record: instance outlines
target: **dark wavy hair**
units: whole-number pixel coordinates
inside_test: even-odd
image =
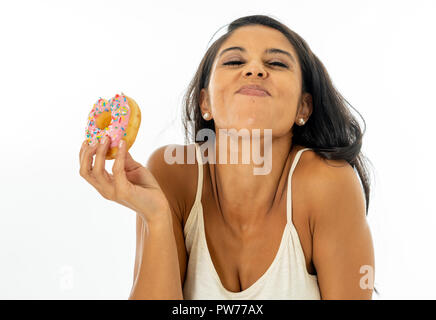
[[[196,142],[197,132],[204,128],[208,128],[216,132],[213,119],[208,121],[204,120],[201,114],[200,103],[200,91],[204,88],[208,88],[212,66],[218,51],[225,40],[238,28],[250,25],[263,25],[280,31],[289,41],[296,51],[300,63],[302,74],[302,93],[306,92],[312,94],[313,108],[312,113],[304,126],[292,126],[293,143],[310,148],[321,157],[328,160],[346,160],[358,173],[364,191],[366,202],[366,216],[368,212],[370,195],[370,181],[369,172],[366,166],[369,161],[361,152],[362,139],[366,129],[366,124],[363,118],[335,88],[323,64],[310,48],[303,38],[279,21],[266,15],[252,15],[239,18],[228,25],[227,32],[216,40],[207,50],[183,98],[183,110],[182,119],[185,136],[185,142]],[[351,113],[347,105],[354,109],[362,119],[365,124],[365,129],[363,133],[358,122]],[[195,123],[195,133],[188,127],[191,122]]]
[[[299,35],[277,20],[265,15],[252,15],[240,18],[230,23],[226,33],[216,40],[207,50],[184,96],[183,101],[184,108],[182,116],[182,120],[185,132],[185,142],[196,142],[197,132],[202,129],[207,128],[215,131],[214,119],[207,121],[202,118],[200,107],[200,92],[202,88],[208,88],[210,77],[211,69],[217,53],[224,41],[238,28],[250,25],[261,25],[276,29],[282,33],[294,47],[301,65],[302,77],[302,93],[306,92],[312,94],[313,108],[312,113],[304,126],[293,126],[293,143],[313,149],[320,157],[330,160],[346,160],[358,173],[364,190],[366,202],[366,216],[368,212],[370,193],[370,180],[366,163],[367,159],[361,152],[363,134],[358,122],[351,113],[347,105],[352,107],[340,93],[335,88],[323,64],[311,50],[305,40]],[[195,133],[189,127],[189,122],[195,123]]]

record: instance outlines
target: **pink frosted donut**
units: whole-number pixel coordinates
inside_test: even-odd
[[[140,126],[141,116],[139,107],[133,99],[121,93],[116,95],[108,101],[100,97],[98,101],[94,105],[88,117],[88,123],[86,129],[86,136],[89,145],[100,140],[104,136],[108,136],[111,142],[106,157],[107,160],[114,159],[121,139],[126,141],[127,151],[133,144]]]

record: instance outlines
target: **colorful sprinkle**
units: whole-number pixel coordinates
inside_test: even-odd
[[[105,100],[100,97],[93,107],[87,119],[86,136],[89,143],[100,140],[104,136],[111,136],[111,147],[118,145],[119,141],[122,136],[126,136],[125,128],[128,124],[130,116],[130,109],[126,98],[122,95],[117,94],[108,101]],[[103,129],[99,129],[96,125],[96,119],[104,112],[111,112],[111,120],[109,125]],[[116,126],[113,126],[114,123],[120,124]],[[104,107],[108,104],[108,107]]]

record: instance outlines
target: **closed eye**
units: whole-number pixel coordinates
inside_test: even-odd
[[[225,65],[239,65],[244,63],[241,61],[230,61],[222,64]],[[288,66],[280,62],[272,62],[268,64],[273,65],[274,65],[282,67],[288,68]]]

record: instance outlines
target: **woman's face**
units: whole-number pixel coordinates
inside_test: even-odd
[[[277,30],[263,26],[256,25],[254,26],[245,26],[238,29],[223,43],[218,52],[211,70],[210,84],[207,90],[202,89],[201,98],[202,113],[209,111],[214,119],[216,129],[228,129],[233,128],[237,130],[247,128],[251,133],[251,129],[260,129],[262,134],[264,129],[272,129],[273,137],[289,134],[296,117],[301,91],[301,72],[296,52],[285,36]],[[270,93],[265,96],[259,96],[236,93],[243,86],[252,84],[260,85]],[[299,114],[299,119],[303,114],[306,122],[311,111],[311,106],[305,103],[306,99],[302,100],[304,107]],[[237,47],[241,49],[225,50],[232,47]]]

